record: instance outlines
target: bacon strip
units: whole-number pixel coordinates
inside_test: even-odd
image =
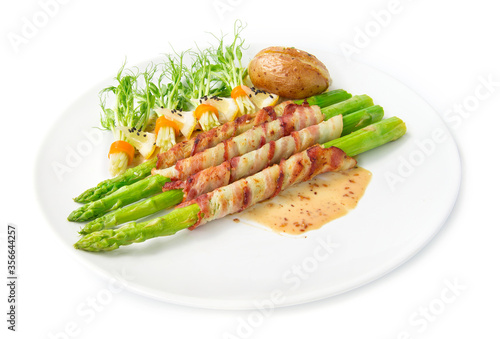
[[[275,140],[288,135],[293,131],[300,130],[306,127],[317,124],[323,121],[324,116],[318,106],[314,106],[290,104],[285,107],[284,115],[274,120],[255,127],[235,137],[228,139],[221,143],[200,153],[185,159],[179,160],[176,165],[165,169],[153,169],[152,174],[159,174],[169,178],[173,181],[178,180],[185,180],[190,176],[206,168],[219,165],[225,161],[237,156],[244,154],[259,148],[270,141]]]
[[[287,159],[292,155],[302,151],[316,144],[321,144],[340,137],[342,130],[342,116],[339,115],[317,125],[310,126],[299,131],[292,132],[290,136],[283,137],[276,141],[271,141],[259,149],[231,159],[218,166],[207,168],[191,176],[185,181],[179,181],[169,182],[164,185],[163,191],[167,191],[173,189],[183,189],[184,193],[184,201],[191,200],[202,194],[206,193],[247,176],[252,175],[271,165],[279,163],[283,159]]]
[[[274,107],[265,107],[254,114],[241,116],[233,121],[229,122],[205,132],[200,133],[193,138],[179,143],[174,146],[165,152],[158,154],[156,168],[159,169],[167,168],[174,165],[178,161],[189,157],[204,150],[215,146],[225,140],[243,133],[252,128],[266,122],[274,120],[278,117],[283,115],[285,106],[294,102],[286,101]]]
[[[230,214],[239,212],[269,198],[273,197],[293,184],[309,180],[319,174],[331,171],[340,171],[350,169],[356,165],[356,160],[348,156],[341,150],[335,147],[325,148],[318,146],[314,146],[304,151],[296,154],[286,160],[282,160],[279,165],[275,165],[267,168],[254,175],[220,188],[179,205],[178,208],[197,203],[200,208],[197,223],[189,229],[193,229],[212,220],[218,219]]]

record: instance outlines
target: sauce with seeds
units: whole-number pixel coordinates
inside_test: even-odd
[[[267,227],[276,232],[294,235],[299,235],[311,230],[317,229],[329,222],[345,215],[356,206],[363,195],[371,179],[371,172],[360,167],[356,167],[347,171],[324,173],[310,180],[288,188],[272,199],[263,202],[239,214],[239,219],[256,222]]]

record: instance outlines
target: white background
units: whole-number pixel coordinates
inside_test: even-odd
[[[67,107],[92,85],[114,73],[126,55],[130,64],[137,63],[169,50],[169,43],[179,51],[193,46],[193,41],[204,42],[208,32],[230,32],[235,19],[239,18],[249,24],[243,35],[249,43],[256,42],[272,45],[314,46],[340,55],[342,42],[360,48],[351,58],[381,69],[414,89],[443,116],[456,140],[462,158],[463,180],[457,204],[444,228],[424,250],[400,268],[375,282],[346,294],[309,304],[275,310],[261,325],[244,334],[253,338],[443,338],[498,337],[500,290],[498,259],[500,254],[498,220],[498,137],[500,86],[494,87],[491,97],[482,100],[463,117],[454,111],[456,107],[472,100],[481,78],[500,82],[499,14],[492,0],[460,1],[402,0],[383,28],[375,21],[374,12],[391,9],[390,1],[289,1],[285,3],[235,0],[170,2],[166,1],[68,1],[57,8],[42,28],[16,47],[8,40],[14,34],[21,35],[25,20],[32,22],[42,10],[42,1],[27,0],[20,2],[2,1],[0,10],[1,36],[2,161],[1,166],[1,264],[6,265],[6,231],[8,221],[19,227],[19,273],[18,333],[6,331],[7,291],[3,281],[0,296],[1,336],[29,338],[100,338],[111,335],[123,337],[224,338],[225,332],[234,334],[251,311],[215,311],[178,306],[156,301],[125,291],[113,294],[112,300],[100,308],[93,319],[83,318],[76,312],[109,287],[108,282],[76,261],[63,247],[42,215],[34,191],[34,164],[47,131]],[[461,285],[458,296],[429,318],[425,327],[411,323],[414,313],[439,304],[447,281]],[[371,29],[369,40],[362,45],[355,39],[366,29]],[[6,277],[6,269],[1,267],[2,277]]]

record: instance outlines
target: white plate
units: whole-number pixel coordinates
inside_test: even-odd
[[[385,109],[386,117],[397,116],[406,121],[408,132],[402,139],[358,156],[359,164],[373,173],[372,181],[358,207],[346,216],[328,224],[319,230],[306,233],[303,238],[290,238],[232,221],[233,216],[203,226],[193,231],[183,231],[173,236],[150,240],[144,243],[123,247],[111,253],[89,253],[73,249],[72,244],[77,241],[80,225],[66,221],[67,214],[79,206],[70,199],[107,177],[107,153],[111,138],[109,134],[91,128],[99,125],[98,91],[108,85],[110,81],[102,82],[87,92],[68,109],[56,123],[41,148],[36,171],[39,200],[51,226],[67,246],[69,252],[103,276],[116,278],[118,273],[131,291],[154,298],[180,304],[219,309],[248,309],[264,305],[284,306],[302,303],[333,296],[375,280],[403,263],[418,252],[438,232],[454,206],[461,179],[459,154],[451,135],[434,110],[420,97],[404,85],[387,75],[366,65],[347,61],[341,56],[317,54],[330,70],[336,88],[342,88],[354,94],[368,94]],[[328,252],[321,243],[333,243]],[[95,133],[94,138],[87,136],[92,129]]]

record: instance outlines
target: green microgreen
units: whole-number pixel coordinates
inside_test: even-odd
[[[247,49],[244,46],[245,40],[239,35],[245,27],[241,21],[237,20],[234,26],[234,34],[233,39],[230,45],[224,45],[224,35],[218,38],[214,35],[215,38],[219,41],[218,46],[211,49],[211,57],[216,67],[214,67],[215,73],[219,80],[223,82],[230,89],[243,84],[243,80],[246,75],[246,67],[243,67],[241,62],[242,56],[242,50]]]
[[[104,129],[112,131],[116,139],[123,139],[121,133],[116,133],[115,127],[124,127],[140,129],[144,129],[149,121],[150,114],[155,102],[155,90],[152,80],[156,70],[155,66],[149,65],[143,73],[125,68],[126,62],[123,63],[115,78],[116,85],[108,87],[100,91],[101,120],[101,124]],[[114,95],[114,108],[108,107],[107,102]],[[139,80],[144,80],[144,87],[140,89],[138,85]]]
[[[192,61],[190,67],[185,70],[183,96],[187,102],[205,97],[216,96],[222,96],[228,94],[225,84],[218,79],[217,74],[217,65],[211,62],[212,48],[201,49],[197,46],[197,51],[190,52],[190,56]]]

